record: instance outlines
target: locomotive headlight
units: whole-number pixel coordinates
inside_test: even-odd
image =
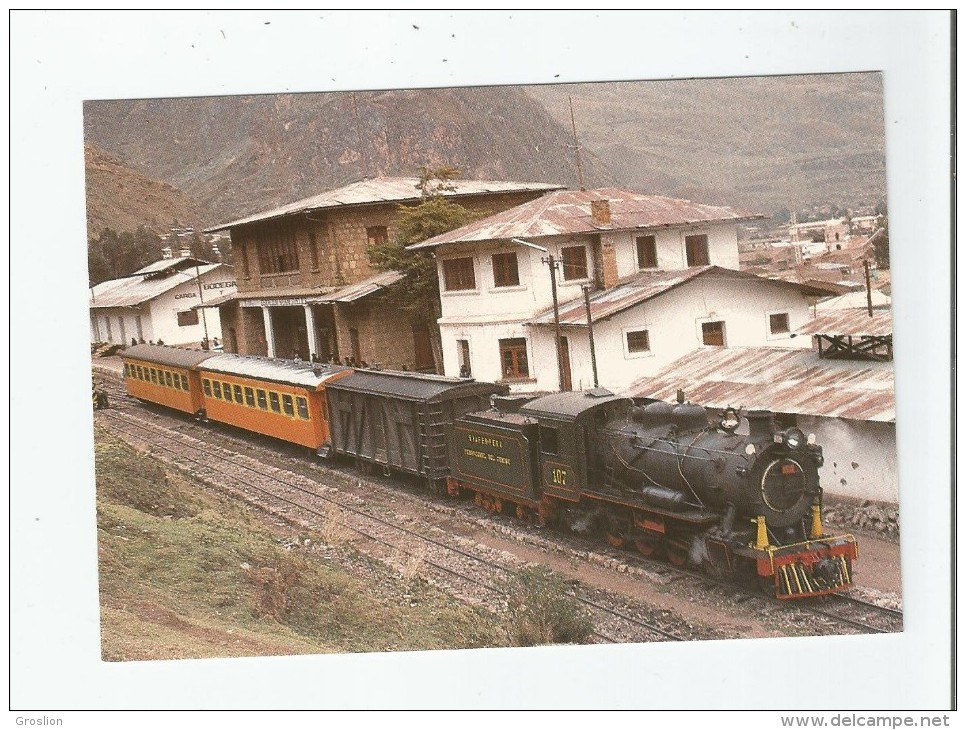
[[[787,448],[792,449],[798,449],[805,443],[806,439],[804,433],[800,430],[796,428],[790,428],[783,433],[782,437],[782,441]]]
[[[815,445],[816,441],[817,441],[815,433],[809,433],[807,437],[807,443],[810,445]]]
[[[745,448],[745,453],[749,456],[753,456],[756,452],[756,446],[752,443],[748,443]]]

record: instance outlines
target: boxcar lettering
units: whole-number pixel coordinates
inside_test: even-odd
[[[552,483],[555,485],[566,486],[567,482],[567,471],[563,469],[556,468],[551,470]]]

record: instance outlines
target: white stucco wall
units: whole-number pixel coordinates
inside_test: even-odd
[[[798,415],[796,419],[798,427],[807,433],[815,432],[817,443],[822,444],[825,463],[820,472],[821,484],[827,494],[854,498],[899,503],[896,431],[895,424]]]
[[[198,312],[198,325],[178,326],[178,312],[188,311],[203,300],[210,301],[234,290],[235,284],[233,270],[229,267],[220,267],[201,275],[202,295],[198,291],[198,282],[193,280],[182,283],[157,297],[137,307],[122,307],[99,309],[91,309],[90,335],[92,343],[96,341],[130,345],[132,338],[142,339],[146,342],[162,340],[169,345],[198,345],[204,337],[206,323],[209,338],[222,338],[220,317],[217,308],[207,308]]]

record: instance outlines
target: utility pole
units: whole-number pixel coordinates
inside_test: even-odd
[[[562,355],[562,348],[560,332],[559,307],[557,292],[556,272],[559,263],[554,256],[547,248],[519,238],[512,238],[510,242],[536,250],[547,255],[541,258],[541,263],[547,264],[550,270],[555,329],[555,337],[559,390],[564,391],[564,375]]]
[[[199,308],[201,312],[204,332],[204,349],[208,349],[209,345],[209,341],[206,317],[204,303],[202,285],[200,277],[200,265],[196,263],[196,279],[198,288],[200,304]]]
[[[866,258],[864,261],[865,278],[867,298],[867,302],[868,314],[870,318],[873,317],[872,297],[871,292],[870,269],[869,263]]]
[[[550,270],[554,317],[556,354],[559,386],[560,392],[565,390],[565,384],[562,357],[562,351],[557,290],[556,273],[559,264],[551,252],[547,256],[541,258],[541,262],[548,265]]]
[[[598,375],[592,319],[590,301],[590,285],[584,284],[582,288],[584,299],[588,332],[590,350],[594,385],[595,388],[599,387]]]

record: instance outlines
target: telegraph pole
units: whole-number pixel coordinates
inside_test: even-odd
[[[870,271],[870,267],[867,258],[864,262],[865,278],[867,297],[867,302],[868,314],[870,318],[873,317],[873,311],[871,290]]]
[[[556,275],[556,271],[559,265],[552,253],[547,256],[541,258],[541,262],[548,265],[550,270],[554,317],[556,354],[559,386],[560,392],[565,390],[565,383],[562,358],[562,351],[560,327]]]
[[[584,299],[588,332],[590,350],[594,385],[595,388],[599,387],[598,375],[592,319],[590,301],[590,285],[584,284],[582,288]]]

